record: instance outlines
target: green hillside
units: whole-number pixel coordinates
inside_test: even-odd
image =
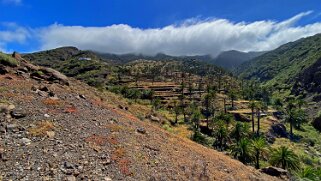
[[[274,50],[264,54],[252,60],[241,65],[235,72],[237,74],[246,79],[257,80],[270,87],[278,88],[284,86],[288,87],[292,86],[295,82],[298,75],[307,68],[317,61],[321,56],[321,35],[317,33],[317,35],[292,42],[286,44]]]
[[[106,82],[106,78],[110,70],[110,66],[100,58],[90,51],[82,51],[74,47],[64,47],[55,49],[28,54],[26,54],[22,57],[38,65],[49,67],[56,69],[68,76],[76,78],[83,81],[92,86],[97,86],[95,87],[103,86]]]
[[[83,81],[92,86],[100,87],[115,83],[115,79],[118,79],[118,77],[127,76],[130,80],[135,79],[136,76],[143,77],[147,77],[153,74],[159,77],[165,77],[161,73],[159,76],[160,70],[166,69],[173,72],[177,71],[191,73],[202,76],[210,74],[214,75],[221,74],[228,74],[223,69],[205,62],[197,60],[193,57],[175,57],[159,54],[153,57],[132,54],[120,55],[104,54],[104,55],[90,51],[83,51],[73,47],[62,47],[56,49],[26,54],[22,57],[38,65],[49,67],[56,69],[68,76],[76,78]],[[137,62],[147,60],[154,62],[150,69],[150,70],[144,66],[139,66],[138,71],[136,66],[135,69],[137,70],[128,69]],[[154,67],[154,64],[158,64],[158,67]],[[137,76],[135,72],[140,72]],[[131,70],[131,72],[127,71]]]

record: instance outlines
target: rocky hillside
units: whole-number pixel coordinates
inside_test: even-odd
[[[108,96],[72,78],[68,78],[54,70],[33,65],[22,59],[19,55],[15,54],[15,60],[5,55],[1,55],[0,62],[0,154],[0,180],[115,180],[270,180],[278,179],[263,174],[250,167],[245,166],[239,162],[211,149],[206,148],[186,139],[175,136],[147,122],[140,121],[128,111],[119,108],[114,104],[108,103]]]
[[[105,79],[110,72],[110,68],[107,63],[94,53],[90,51],[82,51],[74,47],[63,47],[60,48],[23,55],[24,59],[28,60],[38,65],[49,67],[53,68],[61,72],[70,77],[74,77],[79,80],[81,80],[92,86],[97,86],[95,87],[101,86],[105,84]]]

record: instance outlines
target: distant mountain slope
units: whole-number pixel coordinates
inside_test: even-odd
[[[178,60],[191,59],[208,63],[219,66],[228,70],[232,70],[241,64],[265,53],[266,52],[247,52],[249,53],[232,50],[231,51],[227,51],[223,52],[220,54],[215,58],[214,58],[210,55],[206,55],[184,56],[172,56],[160,53],[155,55],[156,56],[150,56],[139,54],[123,54],[121,55],[105,53],[96,53],[103,59],[104,59],[109,62],[116,64],[124,64],[133,61],[141,59],[150,60],[158,60],[156,61],[165,60]]]
[[[106,85],[110,79],[121,74],[125,74],[117,71],[121,71],[121,67],[125,67],[132,62],[142,60],[150,60],[160,62],[162,69],[169,62],[173,63],[170,69],[174,71],[191,72],[198,75],[205,76],[210,72],[216,74],[226,74],[228,73],[221,68],[214,65],[208,64],[206,60],[210,56],[197,56],[175,57],[163,54],[158,54],[155,56],[149,56],[129,54],[122,55],[106,54],[102,54],[90,51],[83,51],[73,47],[63,47],[55,49],[26,54],[23,57],[33,63],[43,66],[47,66],[58,70],[70,77],[74,77],[87,83],[92,86],[101,87]],[[140,76],[148,75],[145,69],[141,71]]]
[[[96,54],[106,61],[115,64],[124,64],[137,60],[143,60],[166,61],[174,60],[178,61],[189,60],[195,60],[203,62],[212,63],[210,62],[214,59],[209,55],[205,55],[185,56],[174,56],[168,55],[161,53],[159,53],[153,56],[146,55],[140,54],[123,54],[117,55],[119,54],[102,53],[96,52]]]
[[[317,34],[317,35],[302,39],[296,41],[285,44],[274,50],[266,53],[252,60],[241,65],[235,72],[238,76],[239,75],[244,78],[249,79],[253,79],[258,80],[269,86],[273,87],[284,86],[290,86],[294,84],[299,74],[316,62],[321,56],[321,34]]]
[[[220,54],[215,58],[210,61],[210,63],[217,65],[229,70],[232,70],[236,68],[243,63],[248,61],[261,55],[265,53],[266,52],[251,52],[245,53],[247,52],[242,52],[234,50],[230,50],[232,51],[227,51],[223,52]]]

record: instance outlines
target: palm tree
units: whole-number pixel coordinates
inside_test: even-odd
[[[211,111],[210,109],[213,104],[213,101],[215,97],[215,92],[213,91],[209,91],[204,97],[204,103],[203,103],[205,107],[205,110],[204,115],[206,118],[207,124],[207,128],[209,123],[209,118],[211,115]]]
[[[287,105],[287,110],[286,108],[287,115],[288,115],[286,119],[290,124],[290,137],[293,138],[293,130],[294,118],[295,114],[296,102],[295,100],[290,100]]]
[[[250,141],[246,138],[244,138],[240,140],[238,144],[233,145],[232,150],[232,155],[239,160],[244,164],[249,163],[251,159],[251,152]]]
[[[256,106],[255,106],[257,117],[257,136],[261,135],[260,134],[260,122],[261,112],[265,110],[267,110],[267,106],[261,102],[256,102]]]
[[[320,180],[321,178],[321,169],[319,168],[314,168],[310,166],[308,166],[302,169],[297,172],[296,172],[295,176],[296,176],[298,180],[303,180],[301,181],[305,180],[307,181]]]
[[[233,110],[234,108],[234,102],[237,97],[236,92],[235,90],[230,90],[232,91],[229,91],[228,95],[230,98],[231,100],[231,104]]]
[[[198,130],[199,127],[201,114],[199,110],[197,109],[195,110],[193,111],[195,112],[193,112],[191,120],[194,125],[194,129],[197,130]]]
[[[226,98],[224,96],[223,100],[224,108],[224,113],[227,113],[226,102]]]
[[[297,155],[291,150],[284,146],[281,146],[281,147],[274,149],[271,153],[269,162],[274,166],[279,166],[284,169],[290,169],[295,170],[299,168],[299,159]]]
[[[238,143],[241,139],[242,137],[247,136],[249,131],[248,131],[249,129],[247,125],[247,124],[242,123],[238,122],[237,122],[234,128],[231,133],[231,137],[232,137],[236,140],[237,144],[238,144]]]
[[[254,118],[255,112],[254,111],[256,107],[256,102],[252,100],[251,102],[250,100],[249,107],[251,109],[252,117],[251,115],[252,121],[252,131],[254,134],[255,130]]]
[[[252,149],[254,153],[255,157],[255,168],[258,169],[260,168],[260,163],[259,165],[260,157],[267,153],[267,144],[264,138],[262,137],[258,137],[256,138],[255,138],[251,141]]]
[[[182,75],[183,79],[181,83],[181,87],[180,85],[181,91],[181,95],[179,97],[181,104],[181,108],[184,118],[185,123],[186,121],[186,116],[185,105],[186,107],[185,102],[185,98],[184,91],[185,87],[184,78],[185,74],[183,73]]]
[[[294,109],[293,111],[293,115],[292,115],[294,123],[295,123],[295,127],[300,130],[301,129],[301,125],[302,123],[307,121],[307,116],[306,112],[302,109],[298,108],[300,109]]]
[[[175,124],[179,123],[178,122],[178,117],[181,111],[181,108],[178,104],[176,100],[175,99],[174,104],[173,110],[175,114]]]
[[[223,147],[226,143],[226,140],[228,136],[228,131],[226,127],[222,121],[219,121],[219,122],[216,129],[215,134],[216,141],[213,144],[214,148],[216,145],[221,149],[219,150],[223,151]]]
[[[303,106],[307,104],[306,101],[305,101],[302,99],[297,99],[297,104],[300,110],[302,107]]]

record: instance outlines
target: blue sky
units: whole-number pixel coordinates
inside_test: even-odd
[[[11,51],[16,50],[21,52],[34,51],[69,45],[76,46],[82,49],[92,49],[97,51],[117,53],[135,53],[154,54],[158,52],[176,55],[189,54],[210,54],[214,56],[221,51],[232,49],[237,49],[243,51],[255,51],[272,49],[284,43],[321,32],[321,0],[223,0],[123,0],[42,0],[0,0],[0,51]]]

